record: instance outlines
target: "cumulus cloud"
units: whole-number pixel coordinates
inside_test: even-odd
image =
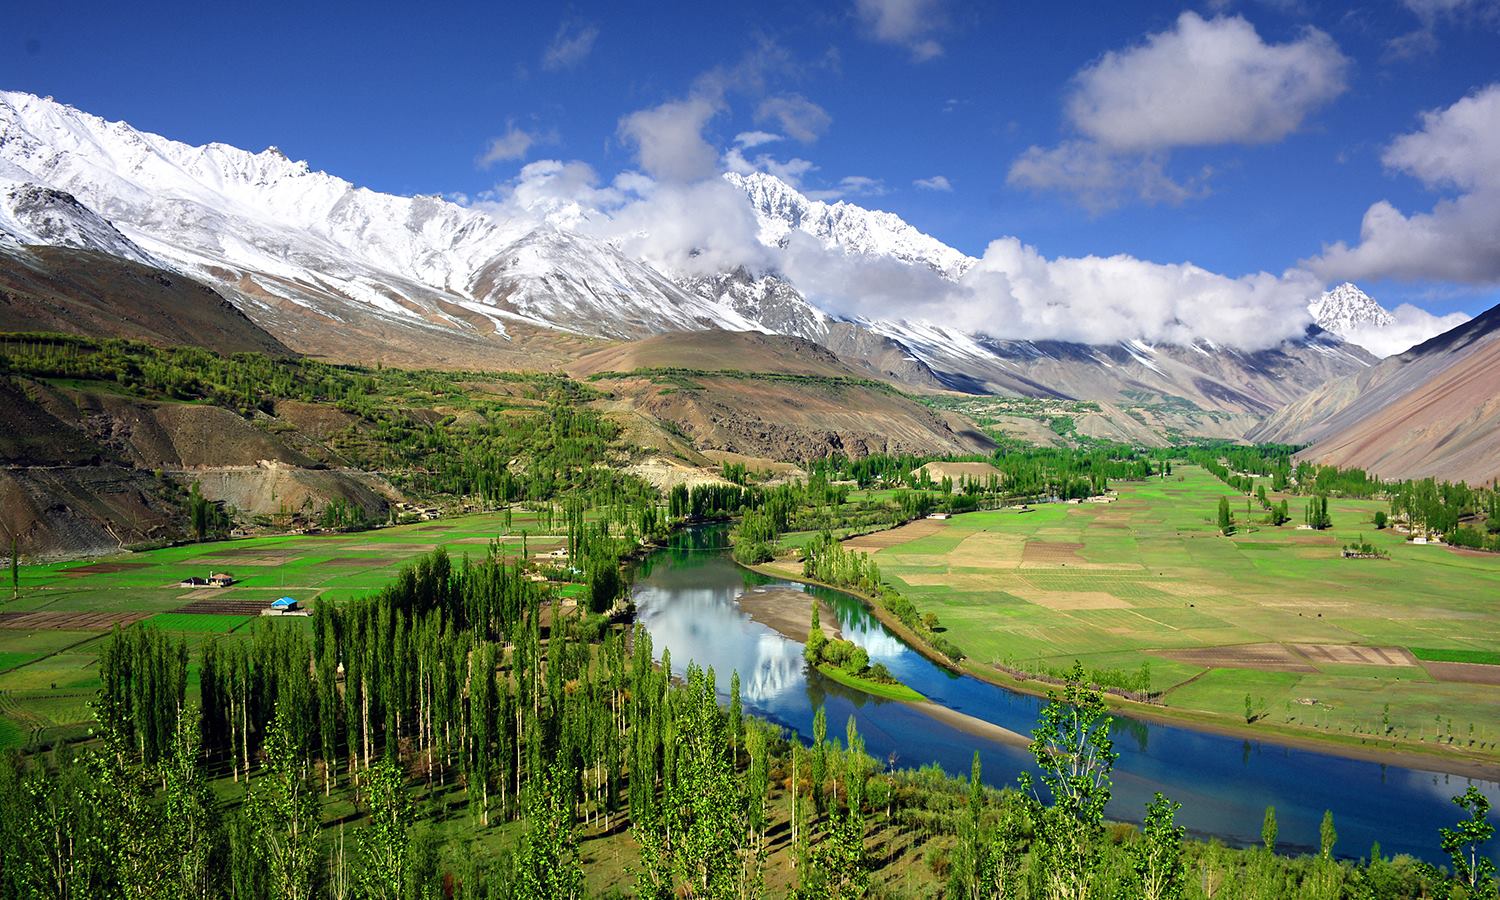
[[[1111,149],[1133,151],[1232,143],[1254,144],[1278,141],[1299,128],[1308,116],[1344,91],[1348,60],[1324,32],[1308,28],[1298,39],[1282,44],[1266,44],[1248,21],[1238,16],[1206,20],[1191,10],[1180,15],[1174,29],[1148,36],[1143,43],[1123,51],[1111,52],[1078,74],[1075,88],[1067,103],[1068,118],[1079,131]]]
[[[1098,344],[1138,339],[1151,343],[1190,343],[1201,339],[1253,352],[1302,334],[1309,321],[1306,298],[1317,295],[1323,286],[1311,274],[1294,270],[1279,276],[1263,272],[1232,279],[1187,263],[1159,264],[1124,255],[1108,257],[1048,258],[1013,236],[992,241],[979,261],[957,282],[948,281],[929,269],[884,258],[850,257],[826,248],[814,238],[795,231],[780,254],[781,268],[809,297],[840,316],[929,322],[998,338],[1070,340]]]
[[[928,190],[943,192],[950,192],[954,189],[949,179],[942,175],[935,175],[929,178],[916,179],[912,184],[916,187]]]
[[[768,154],[757,154],[753,159],[746,156],[741,146],[733,146],[725,154],[723,160],[724,170],[745,176],[757,171],[771,174],[795,188],[800,188],[804,177],[818,168],[815,164],[808,160],[796,157],[781,161]]]
[[[1183,184],[1165,174],[1167,155],[1172,148],[1232,144],[1260,144],[1278,141],[1300,128],[1310,115],[1344,92],[1349,61],[1326,34],[1310,27],[1294,40],[1280,44],[1266,43],[1247,20],[1237,16],[1206,19],[1192,11],[1181,13],[1172,29],[1147,36],[1139,45],[1109,53],[1077,74],[1065,105],[1067,121],[1082,136],[1049,148],[1032,146],[1012,165],[1009,182],[1020,187],[1071,192],[1093,209],[1107,208],[1132,195],[1148,202],[1178,202],[1204,192],[1207,172]]]
[[[482,168],[488,168],[500,162],[523,159],[536,144],[555,142],[557,138],[555,132],[532,132],[519,127],[509,122],[506,131],[503,135],[490,139],[483,153],[477,158],[477,164]]]
[[[1439,316],[1409,304],[1403,304],[1391,311],[1394,323],[1381,327],[1362,327],[1349,330],[1340,336],[1380,357],[1395,355],[1470,320],[1470,316],[1460,312]]]
[[[625,201],[628,194],[640,187],[630,182],[631,173],[622,173],[612,185],[602,185],[597,172],[584,161],[536,160],[524,166],[514,178],[482,196],[473,206],[497,218],[559,219],[570,224],[596,211],[614,207]]]
[[[626,115],[619,123],[619,133],[629,142],[634,144],[640,164],[652,176],[663,180],[687,182],[714,175],[719,156],[717,151],[702,135],[703,128],[721,109],[720,103],[705,97],[693,97],[685,100],[673,101]]]
[[[754,117],[757,124],[776,123],[784,134],[800,142],[807,143],[817,140],[826,130],[831,122],[831,116],[819,105],[797,94],[790,94],[767,98],[758,105]]]
[[[1499,82],[1483,88],[1444,109],[1423,113],[1420,130],[1395,138],[1381,157],[1387,168],[1413,176],[1431,190],[1455,190],[1457,195],[1440,199],[1430,212],[1405,214],[1383,199],[1370,206],[1362,218],[1359,242],[1352,247],[1341,241],[1325,247],[1321,255],[1308,262],[1311,269],[1329,280],[1394,278],[1408,280],[1442,280],[1478,284],[1500,283],[1500,86]]]
[[[720,178],[716,177],[689,184],[662,184],[615,210],[595,227],[596,234],[613,242],[627,253],[643,259],[668,272],[690,275],[704,275],[726,271],[742,265],[759,272],[774,267],[770,250],[758,242],[758,223],[743,193]]]
[[[550,72],[575,67],[590,55],[601,31],[596,24],[564,21],[559,27],[554,37],[545,50],[542,59],[542,67]]]
[[[855,13],[869,36],[878,41],[905,47],[915,62],[924,62],[942,55],[943,47],[931,34],[942,26],[944,19],[941,0],[855,0]]]

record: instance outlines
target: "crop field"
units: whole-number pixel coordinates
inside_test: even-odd
[[[143,623],[186,639],[192,648],[218,634],[236,640],[258,626],[259,611],[281,596],[292,596],[305,605],[345,600],[379,590],[410,560],[442,545],[453,557],[484,555],[491,540],[499,540],[505,553],[520,556],[523,530],[527,552],[532,554],[561,546],[561,538],[543,533],[534,513],[514,509],[508,531],[500,514],[483,514],[350,534],[276,536],[174,547],[100,560],[21,566],[19,597],[0,602],[0,749],[80,731],[92,717],[86,704],[96,688],[97,640],[114,628]],[[212,572],[229,572],[237,582],[224,588],[178,586],[189,576],[205,577]],[[265,627],[307,627],[308,618],[271,618]]]
[[[1395,531],[1376,531],[1371,518],[1384,502],[1332,499],[1333,529],[1320,532],[1296,528],[1304,498],[1290,497],[1293,522],[1278,528],[1263,525],[1260,507],[1246,514],[1246,499],[1201,469],[1182,465],[1166,480],[1119,484],[1115,503],[1046,504],[1027,511],[982,511],[906,528],[903,542],[867,541],[884,578],[941,621],[948,636],[970,656],[973,667],[1000,665],[1028,671],[1063,670],[1079,659],[1088,669],[1136,676],[1149,661],[1151,685],[1168,708],[1244,727],[1248,700],[1254,727],[1338,735],[1342,740],[1450,746],[1500,758],[1500,665],[1500,635],[1500,557],[1411,544]],[[1362,537],[1391,554],[1388,560],[1342,559],[1339,548]],[[1228,495],[1241,530],[1231,538],[1219,536],[1214,519],[1219,497]]]

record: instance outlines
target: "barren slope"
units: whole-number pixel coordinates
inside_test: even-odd
[[[1365,468],[1384,477],[1433,477],[1487,484],[1500,475],[1500,306],[1471,321],[1399,355],[1354,378],[1338,380],[1279,411],[1250,436],[1258,440],[1313,444],[1302,457],[1320,462]]]
[[[685,437],[700,451],[725,451],[775,459],[803,462],[837,453],[856,457],[874,453],[961,453],[987,450],[993,443],[964,418],[933,411],[882,384],[868,384],[863,372],[850,368],[824,348],[803,339],[763,334],[718,331],[662,335],[614,347],[582,358],[570,367],[570,374],[585,378],[613,372],[617,375],[595,379],[596,386],[611,393],[615,414],[625,409],[661,422],[667,432]],[[682,369],[687,375],[626,376],[642,369]]]
[[[63,247],[36,246],[14,253],[0,253],[0,331],[40,331],[138,339],[165,345],[194,345],[225,353],[256,351],[274,355],[288,355],[288,349],[213,290],[187,277],[100,252]]]

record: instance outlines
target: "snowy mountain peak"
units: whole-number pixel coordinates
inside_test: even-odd
[[[96,251],[160,268],[161,263],[122,234],[111,224],[65,192],[29,182],[16,182],[0,179],[0,239],[18,245],[49,245]]]
[[[974,264],[976,260],[922,232],[893,213],[871,210],[843,201],[831,204],[810,199],[777,177],[763,172],[744,174],[729,172],[723,178],[747,195],[758,219],[760,240],[769,246],[785,246],[795,230],[816,237],[827,248],[840,250],[851,255],[892,258],[908,264],[927,266],[947,278],[956,280]]]
[[[1309,305],[1309,310],[1318,326],[1327,331],[1343,336],[1347,336],[1359,330],[1371,328],[1384,328],[1395,324],[1395,317],[1376,301],[1354,284],[1346,282],[1326,292]]]
[[[718,327],[737,330],[762,328],[750,307],[743,314],[732,305],[682,289],[660,271],[580,232],[550,226],[579,224],[586,216],[580,209],[552,209],[505,218],[429,196],[405,197],[374,192],[289,158],[275,146],[256,153],[218,142],[194,147],[28,94],[0,91],[0,241],[6,245],[36,243],[84,246],[144,261],[155,259],[218,287],[237,304],[286,334],[335,322],[382,336],[393,326],[430,333],[452,330],[481,335],[505,335],[507,321],[607,337],[638,337],[667,330]]]

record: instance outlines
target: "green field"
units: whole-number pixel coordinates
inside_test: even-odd
[[[238,640],[249,635],[259,619],[240,609],[226,615],[176,611],[198,600],[265,603],[287,594],[306,604],[336,602],[377,591],[411,560],[441,545],[454,557],[484,555],[490,542],[497,539],[506,553],[520,555],[524,530],[528,553],[560,546],[561,538],[543,534],[535,513],[514,509],[507,534],[501,514],[480,514],[350,534],[276,536],[174,547],[95,560],[21,566],[20,598],[0,603],[0,613],[96,613],[104,617],[84,629],[0,628],[0,747],[17,746],[80,730],[93,718],[86,704],[98,686],[95,670],[98,640],[112,628],[108,616],[130,616],[185,639],[192,649],[217,634]],[[232,573],[238,583],[224,589],[182,588],[177,583],[189,575],[206,576],[210,571]],[[305,626],[309,618],[290,620]]]
[[[1032,672],[1066,669],[1076,658],[1090,669],[1130,676],[1149,660],[1152,685],[1169,709],[1221,718],[1225,724],[1245,725],[1245,696],[1250,695],[1257,727],[1338,735],[1343,739],[1449,745],[1480,755],[1500,756],[1500,684],[1461,683],[1425,666],[1423,661],[1500,662],[1500,556],[1455,552],[1442,547],[1413,545],[1393,531],[1377,531],[1370,522],[1381,501],[1332,500],[1333,529],[1322,533],[1296,528],[1304,499],[1292,496],[1293,523],[1277,528],[1260,525],[1261,510],[1246,514],[1246,499],[1197,467],[1181,466],[1166,480],[1117,484],[1117,502],[1043,505],[1028,511],[984,511],[908,526],[912,539],[876,552],[882,575],[926,612],[934,612],[977,670],[999,665]],[[1390,560],[1341,559],[1340,547],[1362,537],[1390,553]],[[1228,495],[1241,530],[1230,539],[1218,535],[1213,516],[1222,495]]]

